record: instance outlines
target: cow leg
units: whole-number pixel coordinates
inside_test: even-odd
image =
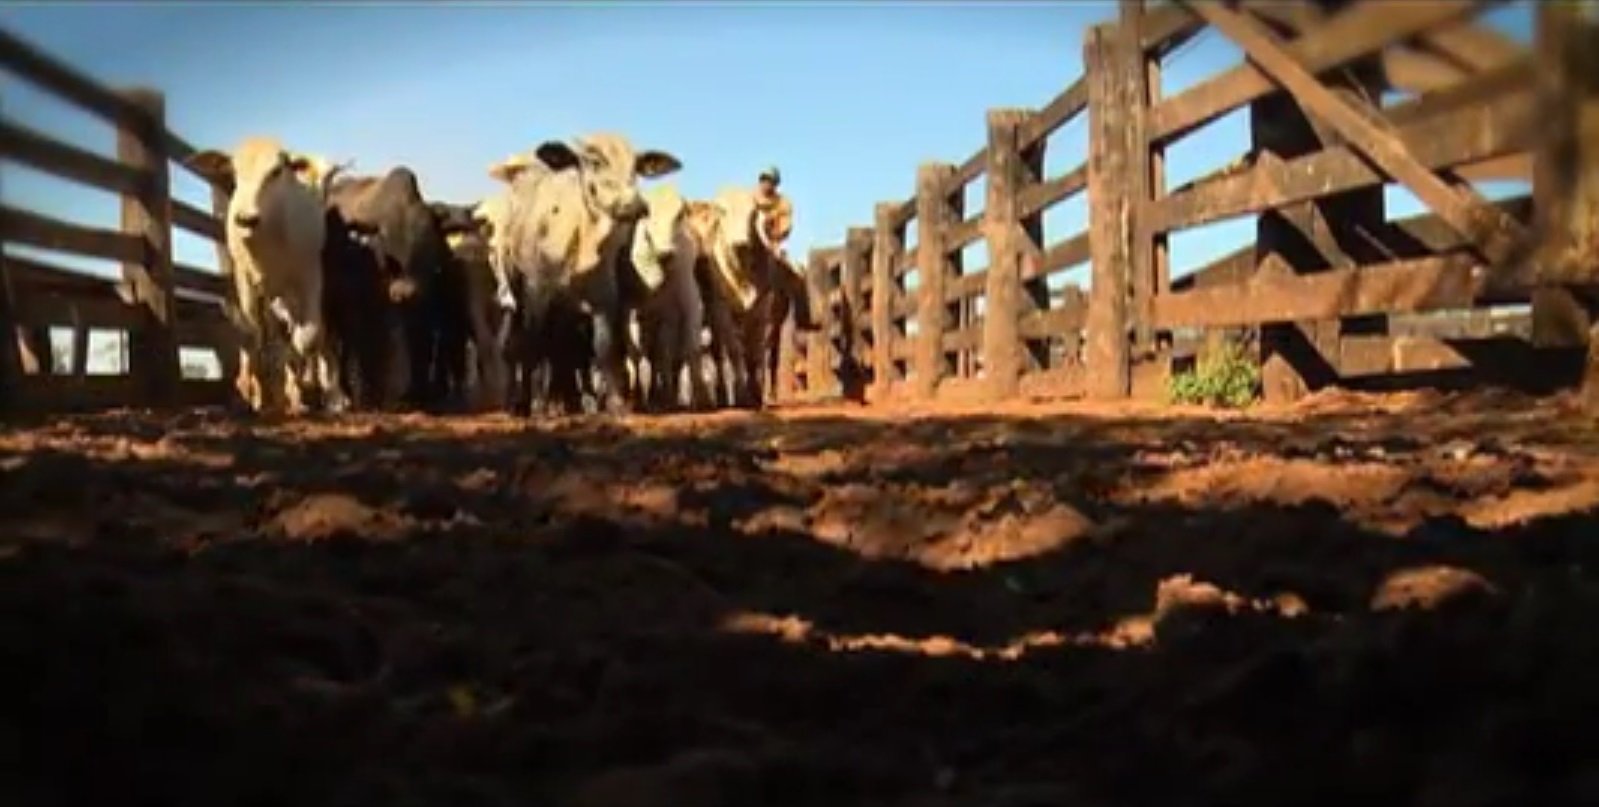
[[[433,388],[432,335],[420,302],[414,297],[402,305],[403,336],[409,368],[408,382],[404,399],[408,406],[415,409],[427,409],[433,402]]]
[[[349,407],[349,402],[336,369],[337,359],[332,350],[324,313],[324,285],[322,271],[312,271],[307,275],[303,310],[304,322],[294,330],[295,350],[307,364],[307,377],[314,376],[313,384],[319,391],[323,408],[330,412],[345,412]]]
[[[536,274],[523,277],[521,285],[523,300],[518,312],[521,323],[518,352],[521,376],[517,391],[525,396],[516,402],[517,409],[529,415],[547,408],[551,382],[552,360],[550,345],[553,297],[536,278]]]
[[[622,346],[617,319],[610,311],[602,309],[590,313],[590,320],[593,329],[592,344],[595,363],[599,366],[601,383],[595,391],[597,405],[604,411],[611,414],[626,414],[628,407],[624,393],[627,383]]]
[[[711,406],[711,396],[701,365],[701,342],[705,319],[705,306],[697,286],[692,280],[692,269],[678,271],[680,280],[677,288],[675,342],[676,359],[669,369],[673,384],[673,404],[680,400],[678,381],[682,373],[681,368],[686,367],[689,375],[690,409],[703,409]]]
[[[234,310],[240,331],[239,360],[235,384],[239,396],[253,412],[261,412],[265,403],[259,375],[264,345],[263,324],[259,315],[259,298],[253,285],[241,279],[236,285],[237,306]]]
[[[504,405],[505,381],[502,355],[497,343],[498,335],[489,320],[489,312],[480,305],[475,305],[470,312],[471,341],[474,347],[476,375],[474,389],[477,406],[483,410]]]
[[[713,342],[713,355],[717,377],[718,404],[723,407],[737,404],[739,382],[739,372],[741,339],[730,308],[724,303],[717,303],[711,307]]]

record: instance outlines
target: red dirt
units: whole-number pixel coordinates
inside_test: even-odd
[[[0,788],[7,804],[401,804],[716,805],[1391,804],[1599,804],[1599,581],[1599,429],[1555,402],[1496,395],[1334,395],[1245,416],[1086,405],[814,410],[530,425],[504,418],[361,417],[269,425],[202,413],[62,418],[0,432],[0,668],[6,671]]]

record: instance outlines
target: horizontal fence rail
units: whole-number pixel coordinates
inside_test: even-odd
[[[116,155],[102,155],[58,140],[0,114],[0,159],[76,184],[116,194],[121,198],[121,226],[111,229],[69,222],[28,209],[27,200],[8,195],[0,205],[0,244],[114,262],[122,266],[120,279],[108,279],[73,270],[32,255],[0,252],[0,376],[0,408],[52,411],[123,406],[163,406],[224,403],[230,399],[237,342],[222,302],[228,297],[227,279],[214,272],[174,263],[172,253],[173,226],[218,243],[219,265],[228,266],[220,217],[170,197],[170,164],[195,153],[193,148],[166,128],[164,97],[151,89],[109,89],[11,34],[0,29],[0,70],[80,109],[116,130]],[[126,337],[128,373],[90,374],[90,333],[107,332]],[[184,379],[180,363],[181,347],[210,349],[222,368],[222,379]],[[70,333],[70,356],[64,367],[57,364],[51,331],[62,329]]]

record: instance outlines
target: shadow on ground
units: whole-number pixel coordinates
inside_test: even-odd
[[[0,663],[9,679],[0,743],[8,804],[971,805],[1592,804],[1599,800],[1599,644],[1594,513],[1599,504],[1599,433],[1552,402],[1484,396],[1350,397],[1248,418],[1023,406],[989,414],[813,412],[528,425],[504,419],[355,418],[304,424],[241,424],[216,415],[105,415],[11,427],[0,438]]]

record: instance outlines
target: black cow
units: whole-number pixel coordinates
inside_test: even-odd
[[[446,241],[446,226],[423,198],[415,173],[405,168],[395,168],[382,177],[349,178],[328,188],[327,206],[345,221],[376,230],[372,251],[382,268],[386,295],[404,344],[403,359],[408,372],[403,402],[417,408],[433,408],[445,403],[463,384],[465,355],[464,293]]]

